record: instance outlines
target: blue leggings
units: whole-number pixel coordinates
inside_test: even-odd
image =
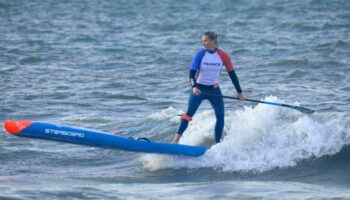
[[[195,96],[192,91],[189,98],[188,107],[186,114],[191,117],[194,115],[203,100],[208,99],[211,104],[215,112],[216,119],[215,132],[215,139],[216,143],[219,143],[220,141],[224,126],[224,104],[221,91],[219,87],[215,88],[212,86],[198,85],[198,87],[201,92],[200,96]],[[189,121],[185,119],[182,119],[177,133],[181,135],[182,135],[188,126]],[[208,93],[213,94],[219,96],[208,95],[207,96]]]

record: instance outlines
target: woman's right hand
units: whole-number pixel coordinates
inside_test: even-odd
[[[200,90],[196,87],[195,86],[192,90],[194,95],[197,96],[201,95],[200,94]]]

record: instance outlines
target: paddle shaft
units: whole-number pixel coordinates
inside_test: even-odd
[[[286,104],[271,102],[257,100],[251,99],[247,99],[246,97],[245,101],[253,102],[257,103],[261,103],[271,105],[285,107],[291,108],[299,111],[304,113],[311,114],[315,112],[315,111],[310,109],[297,106],[290,105]],[[230,99],[239,100],[237,97],[233,97],[229,96],[219,95],[209,93],[205,93],[203,94],[214,96],[220,96],[224,98]]]

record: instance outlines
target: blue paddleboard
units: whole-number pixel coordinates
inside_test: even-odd
[[[5,129],[11,134],[16,136],[64,142],[98,147],[115,149],[138,152],[179,155],[190,156],[200,156],[204,154],[208,148],[201,146],[194,146],[177,144],[154,142],[143,140],[136,140],[132,138],[125,137],[114,135],[110,133],[76,127],[64,125],[39,122],[23,121],[6,121],[4,124]]]

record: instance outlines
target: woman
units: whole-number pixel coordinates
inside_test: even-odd
[[[202,101],[206,99],[210,102],[215,112],[216,119],[215,132],[215,139],[216,143],[219,143],[222,135],[224,124],[224,104],[221,91],[219,85],[219,78],[222,67],[225,66],[238,94],[239,100],[244,101],[244,97],[236,74],[230,58],[224,51],[218,48],[217,39],[217,35],[213,32],[207,31],[202,36],[202,41],[204,48],[197,52],[192,62],[189,75],[190,83],[192,87],[192,91],[189,98],[187,113],[182,115],[182,119],[177,133],[171,143],[178,143],[183,133],[186,129],[193,116],[197,110]]]

